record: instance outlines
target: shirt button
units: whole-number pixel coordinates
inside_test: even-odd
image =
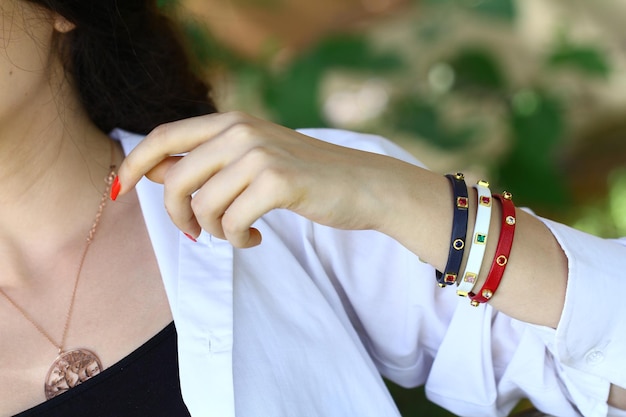
[[[586,354],[585,359],[587,363],[588,364],[593,366],[598,365],[602,362],[604,361],[605,356],[603,352],[599,350],[592,350]]]

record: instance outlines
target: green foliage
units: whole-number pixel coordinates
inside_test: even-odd
[[[177,4],[177,0],[157,0],[157,5],[159,8],[166,9],[172,7],[173,7]]]
[[[351,70],[359,73],[374,74],[382,74],[391,72],[402,68],[404,64],[398,56],[393,54],[378,54],[373,51],[364,37],[343,35],[328,38],[290,63],[287,67],[276,73],[266,72],[263,81],[262,95],[265,103],[279,123],[292,128],[317,126],[322,128],[328,124],[322,114],[321,103],[319,95],[321,83],[328,72],[335,70]]]
[[[460,90],[465,89],[478,89],[485,93],[501,93],[506,87],[505,77],[494,55],[489,51],[478,46],[470,46],[461,50],[458,55],[451,59],[450,64],[457,75],[455,88]]]
[[[469,3],[471,4],[476,12],[481,13],[487,16],[501,19],[511,23],[514,22],[517,16],[517,9],[513,0],[475,0]]]
[[[562,105],[558,100],[544,93],[537,93],[536,101],[531,109],[522,107],[518,104],[511,105],[510,123],[512,131],[512,148],[507,157],[503,159],[499,172],[499,181],[516,192],[516,200],[518,204],[535,206],[539,205],[552,208],[562,208],[571,202],[563,179],[559,173],[555,163],[560,144],[565,132],[565,123]]]
[[[436,6],[455,6],[467,9],[485,17],[499,19],[508,22],[513,22],[517,16],[517,9],[514,0],[423,0],[424,3]]]
[[[456,127],[452,127],[447,124],[443,120],[438,106],[424,101],[415,96],[401,97],[392,107],[393,109],[390,116],[392,118],[394,127],[398,130],[416,134],[443,149],[453,150],[462,148],[477,140],[478,127],[468,123],[466,126]]]
[[[547,62],[550,67],[558,69],[561,68],[571,68],[579,71],[586,75],[605,78],[610,74],[610,67],[606,55],[601,52],[597,47],[580,45],[562,44],[557,47],[549,56]]]

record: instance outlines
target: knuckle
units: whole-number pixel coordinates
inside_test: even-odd
[[[219,213],[219,209],[212,199],[205,197],[203,193],[199,192],[191,198],[190,204],[191,210],[195,215],[197,219],[202,219],[203,222],[213,222],[222,215]]]
[[[263,184],[265,188],[274,192],[278,191],[282,191],[286,189],[290,182],[290,175],[283,169],[277,166],[267,166],[259,175],[259,181]]]
[[[242,111],[237,110],[233,110],[226,113],[226,115],[231,121],[233,124],[244,122],[250,119],[250,116],[246,113]]]
[[[284,155],[281,150],[274,147],[263,144],[258,144],[258,145],[251,147],[247,152],[245,156],[245,163],[249,166],[255,167],[260,172],[267,170],[271,171],[282,172],[282,168],[285,164]]]
[[[246,121],[243,121],[233,124],[229,130],[229,134],[234,136],[237,140],[252,141],[256,136],[255,128],[252,124]]]
[[[184,185],[185,181],[185,177],[183,175],[179,175],[178,170],[176,164],[167,170],[163,175],[163,182],[164,188],[167,193],[171,195],[179,196],[184,193],[182,192]]]
[[[167,140],[170,131],[172,127],[172,123],[165,123],[158,126],[151,131],[149,135],[151,141],[156,141],[154,142],[160,143]]]
[[[255,146],[248,151],[245,156],[247,164],[261,168],[261,167],[265,167],[270,164],[271,154],[267,148],[262,146]]]
[[[197,193],[191,200],[191,201],[190,205],[192,210],[196,215],[196,216],[204,218],[207,217],[207,212],[209,211],[207,205],[203,200],[201,195]]]
[[[176,199],[166,198],[164,201],[165,209],[173,223],[179,228],[183,230],[192,224],[194,220],[194,214],[189,208],[187,201],[183,201]]]
[[[222,218],[221,221],[222,228],[226,236],[235,243],[240,239],[240,236],[245,229],[237,220],[236,216],[234,216],[227,211]]]
[[[170,216],[175,213],[172,212],[184,204],[188,204],[188,200],[191,198],[185,187],[186,183],[184,182],[185,178],[180,175],[176,175],[168,172],[164,175],[163,182],[163,199],[167,208],[171,209]]]
[[[190,217],[189,202],[190,197],[180,192],[180,188],[176,187],[173,187],[171,183],[165,182],[163,198],[165,209],[172,221],[178,226],[184,226]]]

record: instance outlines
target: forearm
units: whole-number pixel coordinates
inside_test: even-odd
[[[516,209],[516,228],[514,241],[504,275],[498,289],[490,303],[494,308],[516,319],[530,323],[556,328],[562,315],[567,283],[568,270],[567,259],[561,247],[549,229],[538,219],[522,210]],[[496,203],[492,215],[491,230],[485,258],[476,288],[480,288],[485,279],[494,256],[500,227],[499,215],[500,208]]]
[[[537,218],[517,208],[515,237],[505,272],[498,290],[489,302],[497,309],[512,317],[526,322],[553,327],[557,326],[563,307],[567,278],[567,259],[560,246],[548,228]],[[384,232],[395,238],[426,262],[443,272],[447,260],[453,216],[452,191],[449,183],[442,175],[417,168],[412,172],[414,182],[408,179],[405,184],[410,191],[403,193],[398,199],[394,218],[386,223],[388,229]],[[501,226],[501,205],[494,198],[489,232],[484,259],[475,288],[481,288],[494,258]],[[476,192],[468,183],[469,195],[468,237],[472,235],[476,214]],[[463,271],[469,252],[468,247],[464,252]],[[466,246],[471,246],[469,237]]]

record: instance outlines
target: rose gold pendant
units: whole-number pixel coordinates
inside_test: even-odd
[[[77,349],[60,353],[51,366],[46,377],[45,386],[45,395],[48,400],[57,396],[82,383],[96,375],[102,371],[102,366],[98,356],[94,353],[86,349]]]

